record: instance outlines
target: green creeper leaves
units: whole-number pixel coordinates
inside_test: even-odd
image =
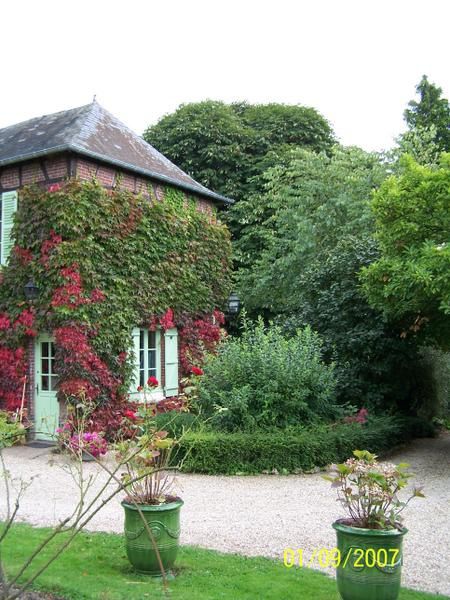
[[[170,307],[177,316],[210,313],[217,307],[222,307],[230,288],[231,247],[228,230],[211,214],[202,212],[177,189],[168,188],[160,201],[118,189],[106,190],[99,183],[71,181],[50,191],[35,187],[21,190],[14,232],[18,251],[12,254],[10,264],[3,270],[3,283],[0,287],[0,312],[15,313],[24,302],[24,284],[33,278],[40,290],[36,306],[36,330],[50,332],[67,325],[74,326],[85,332],[94,351],[113,373],[125,382],[130,374],[129,361],[118,361],[119,354],[129,351],[131,328],[141,325],[148,325],[153,317],[164,314]]]

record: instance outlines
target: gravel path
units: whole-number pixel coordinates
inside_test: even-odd
[[[304,548],[305,561],[316,548],[332,548],[335,544],[334,532],[330,525],[337,517],[343,516],[341,507],[335,500],[327,482],[320,475],[224,477],[182,474],[178,479],[180,494],[185,502],[182,513],[182,543],[249,555],[261,555],[281,559],[284,548]],[[417,440],[414,444],[390,457],[394,462],[409,462],[416,475],[415,482],[425,486],[426,499],[415,499],[407,510],[406,519],[410,531],[405,538],[404,586],[450,596],[450,434],[446,433],[437,439]],[[27,447],[16,447],[5,451],[5,459],[14,476],[26,479],[36,475],[21,504],[20,519],[36,525],[51,525],[68,514],[76,494],[75,487],[70,475],[61,468],[61,457],[55,457],[46,450]],[[90,530],[122,532],[123,516],[119,500],[115,499],[100,512],[90,524]],[[86,463],[86,472],[94,474],[99,470],[96,464]],[[0,503],[3,504],[4,493],[0,486]],[[100,474],[94,486],[98,486],[104,474]]]

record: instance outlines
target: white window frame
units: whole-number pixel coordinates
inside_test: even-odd
[[[133,350],[134,358],[134,376],[129,393],[130,399],[136,402],[145,402],[145,392],[138,392],[137,387],[143,385],[142,381],[146,384],[149,376],[154,375],[157,379],[159,384],[157,388],[153,389],[152,392],[146,392],[147,400],[158,401],[164,399],[164,392],[161,383],[161,338],[162,340],[161,331],[158,327],[155,331],[150,331],[145,328],[134,328],[132,333],[134,346]],[[149,341],[152,333],[155,335],[155,370],[149,372],[149,351],[154,348],[149,348]]]

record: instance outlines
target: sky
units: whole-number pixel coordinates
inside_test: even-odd
[[[166,114],[173,112],[180,104],[208,99],[257,103],[280,102],[314,107],[330,122],[340,142],[370,150],[389,149],[404,128],[403,112],[423,74],[442,88],[445,97],[450,98],[450,80],[448,30],[450,7],[448,0],[230,0],[219,2],[215,0],[78,0],[74,4],[57,0],[16,0],[3,3],[1,13],[0,128],[37,116],[87,104],[96,96],[97,101],[139,134]]]

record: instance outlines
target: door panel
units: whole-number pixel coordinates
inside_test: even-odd
[[[57,392],[58,376],[55,372],[55,347],[53,338],[43,334],[37,338],[35,348],[35,423],[36,439],[47,440],[52,440],[59,424],[59,403],[57,399]]]

